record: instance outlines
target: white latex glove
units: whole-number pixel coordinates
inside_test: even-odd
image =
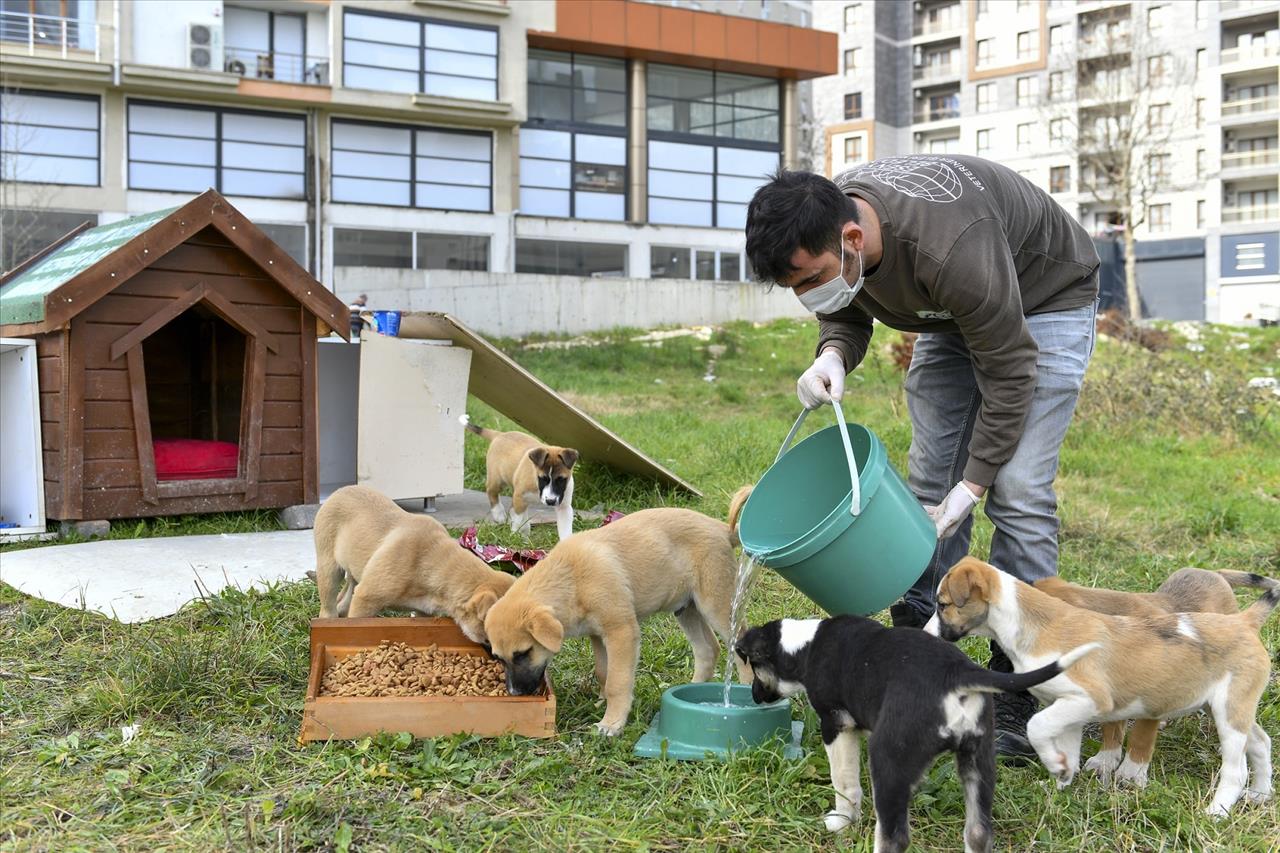
[[[935,523],[938,539],[944,539],[953,535],[961,524],[971,513],[981,500],[980,496],[975,494],[962,480],[949,492],[940,505],[934,506],[923,506],[927,513]]]
[[[797,380],[797,398],[807,410],[814,410],[834,400],[839,401],[843,395],[846,373],[842,357],[837,349],[829,348],[822,351],[807,370]]]

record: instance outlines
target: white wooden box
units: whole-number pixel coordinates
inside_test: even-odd
[[[16,523],[16,527],[0,528],[0,537],[21,537],[44,533],[46,528],[43,463],[39,403],[38,369],[35,340],[0,337],[0,521]]]

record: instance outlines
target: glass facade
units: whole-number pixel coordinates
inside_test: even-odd
[[[492,210],[492,135],[488,132],[457,131],[335,120],[332,124],[332,200],[338,202],[486,212]]]
[[[349,87],[407,93],[417,93],[475,100],[496,100],[498,96],[498,33],[496,28],[453,23],[421,18],[352,11],[347,9],[343,18],[343,84]]]
[[[99,98],[92,96],[81,96],[25,91],[0,91],[0,180],[36,183],[96,186],[100,184],[100,127]]]

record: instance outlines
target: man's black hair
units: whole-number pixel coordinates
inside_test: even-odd
[[[746,254],[758,281],[769,283],[781,281],[794,271],[790,258],[800,247],[815,256],[829,250],[839,253],[839,234],[845,222],[857,221],[856,205],[830,180],[814,173],[781,169],[756,191],[748,207],[746,230]]]

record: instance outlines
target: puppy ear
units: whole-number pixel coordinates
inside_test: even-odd
[[[535,640],[553,654],[557,653],[561,648],[564,636],[563,627],[548,607],[540,606],[530,612],[528,629]]]
[[[498,598],[497,594],[490,589],[483,589],[474,594],[467,602],[464,606],[466,610],[479,620],[483,620],[492,606],[497,602]]]
[[[950,582],[949,589],[954,604],[958,607],[962,607],[972,598],[976,595],[985,601],[989,599],[989,584],[981,563],[975,560],[966,559],[956,566],[948,576]]]
[[[579,459],[579,453],[576,449],[566,448],[561,451],[561,461],[564,466],[571,469]]]
[[[528,451],[527,456],[536,468],[541,468],[545,463],[549,454],[546,448],[542,446],[537,446]]]

